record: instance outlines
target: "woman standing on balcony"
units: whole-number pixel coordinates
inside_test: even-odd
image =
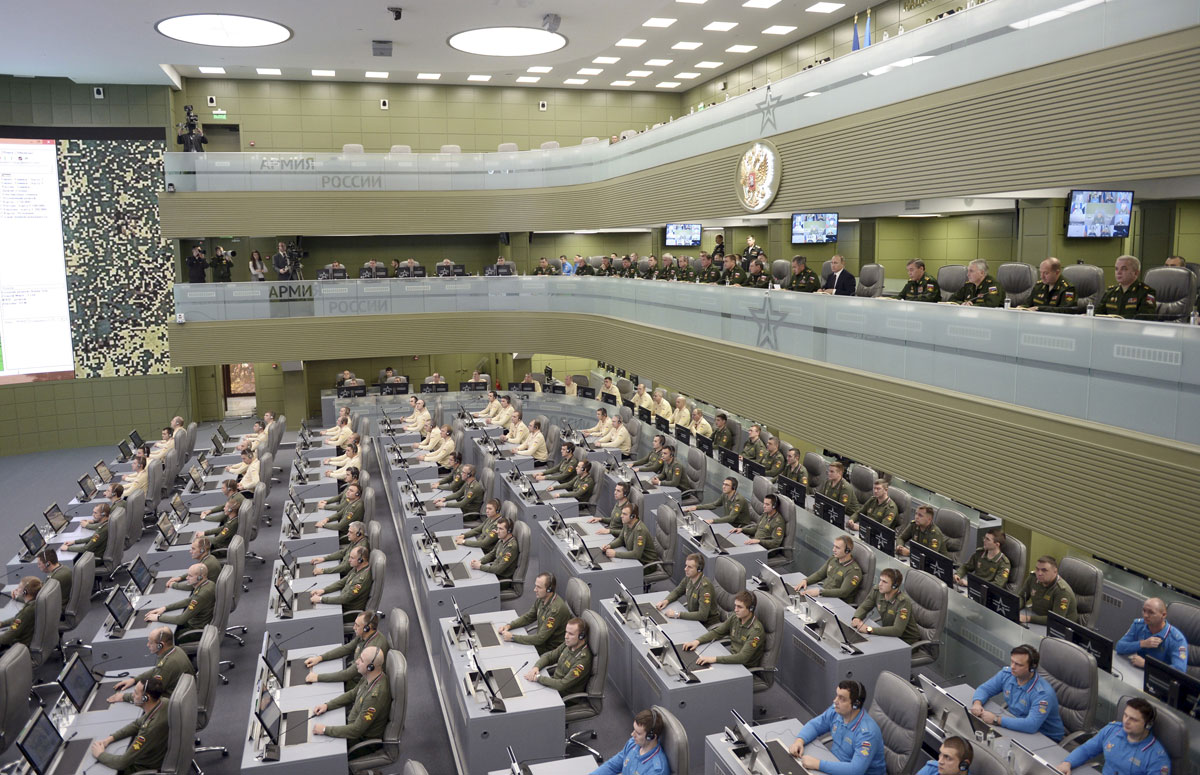
[[[253,250],[249,260],[249,271],[254,281],[265,281],[265,276],[266,268],[262,258],[261,253],[257,250]]]

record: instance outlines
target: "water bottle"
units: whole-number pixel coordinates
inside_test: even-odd
[[[1094,316],[1095,306],[1090,300],[1086,308],[1086,314],[1089,318]]]
[[[1010,309],[1011,307],[1011,299],[1006,297],[1003,304],[1004,309]]]

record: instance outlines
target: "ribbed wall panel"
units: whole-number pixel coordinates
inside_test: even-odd
[[[436,354],[469,351],[525,351],[594,358],[616,363],[778,429],[808,439],[957,499],[1194,593],[1200,592],[1200,509],[1200,448],[934,388],[612,318],[572,314],[497,312],[366,317],[273,319],[169,326],[173,365],[190,366],[241,361],[336,359],[345,355],[345,337],[330,337],[329,330],[370,332],[354,341],[355,356],[394,356],[398,342],[404,351]],[[1170,551],[1163,551],[1163,536],[1170,536]]]

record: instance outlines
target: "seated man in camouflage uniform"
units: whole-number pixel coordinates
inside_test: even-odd
[[[501,502],[494,498],[488,501],[485,507],[484,518],[480,524],[468,530],[454,538],[456,544],[483,549],[485,553],[491,550],[497,541],[496,523],[500,517],[501,509]]]
[[[715,592],[712,582],[702,573],[705,563],[704,554],[692,553],[686,557],[684,567],[684,578],[664,599],[655,604],[665,617],[702,622],[705,626],[710,628],[720,623],[722,612],[715,602]],[[684,612],[677,612],[667,608],[671,603],[682,598],[685,606]]]
[[[716,518],[705,520],[710,524],[717,524],[732,523],[734,527],[743,527],[751,524],[750,510],[745,498],[737,493],[737,480],[732,477],[728,477],[723,480],[722,487],[722,493],[714,501],[684,507],[684,512],[690,512],[698,510],[714,510],[718,508],[722,510],[721,515]]]
[[[312,727],[313,734],[346,739],[349,748],[364,740],[382,738],[389,720],[391,707],[391,687],[384,668],[385,654],[380,648],[368,647],[362,650],[355,662],[355,668],[361,677],[357,686],[327,702],[317,705],[312,711],[312,716],[320,716],[332,709],[351,706],[346,715],[346,724],[330,726],[318,722]],[[372,753],[369,746],[354,753],[350,760]]]
[[[387,637],[378,630],[379,616],[377,612],[362,612],[356,616],[353,626],[354,637],[348,642],[319,655],[309,656],[304,663],[310,670],[305,679],[306,683],[326,682],[337,683],[344,683],[347,691],[355,690],[362,678],[356,668],[356,664],[362,652],[368,648],[376,648],[386,654],[389,648]],[[340,660],[348,656],[354,656],[351,665],[342,670],[318,673],[312,668],[325,661]]]
[[[785,459],[785,465],[780,475],[800,484],[808,491],[810,485],[807,470],[803,463],[799,450],[794,447],[788,450]]]
[[[900,572],[892,568],[886,568],[881,571],[878,585],[855,611],[851,623],[853,627],[864,633],[898,637],[910,644],[917,642],[921,637],[915,618],[915,608],[907,595],[900,591],[902,580]],[[880,622],[878,626],[868,623],[865,618],[873,611],[878,611]]]
[[[834,540],[832,555],[821,568],[800,581],[795,587],[795,591],[810,597],[830,597],[850,601],[859,590],[864,572],[852,556],[853,540],[849,535],[843,535]],[[821,587],[811,586],[823,582]]]
[[[738,263],[734,255],[729,255],[724,258],[724,267],[721,273],[720,284],[728,286],[743,286],[747,284],[749,278],[746,272]]]
[[[16,616],[0,622],[0,652],[4,651],[14,643],[21,643],[27,647],[31,644],[34,633],[35,611],[35,600],[44,583],[35,576],[27,576],[22,578],[12,595],[15,600],[22,603],[22,607]]]
[[[913,519],[897,536],[897,545],[895,552],[897,556],[908,556],[911,552],[905,544],[911,541],[918,543],[936,552],[945,554],[945,537],[940,529],[934,522],[934,511],[932,506],[923,505],[918,507]]]
[[[744,443],[740,457],[750,460],[761,463],[767,452],[766,446],[761,437],[762,433],[762,426],[758,424],[752,424],[749,429],[747,441]]]
[[[652,446],[645,456],[629,464],[638,471],[656,473],[661,469],[661,450],[666,443],[666,438],[661,434],[655,434],[652,438]],[[639,384],[639,388],[644,387]]]
[[[1024,308],[1045,311],[1074,311],[1077,304],[1076,289],[1063,278],[1061,262],[1055,257],[1049,257],[1041,262],[1039,266],[1040,281],[1034,285],[1029,302]]]
[[[771,277],[765,273],[764,268],[765,267],[764,256],[751,261],[750,265],[749,274],[746,279],[745,286],[750,287],[764,289],[770,288],[771,284]]]
[[[347,534],[347,544],[335,552],[328,555],[313,558],[311,562],[315,565],[325,562],[337,562],[338,564],[329,568],[322,568],[318,567],[313,570],[313,575],[341,575],[349,573],[351,569],[349,558],[349,552],[358,547],[365,547],[369,553],[370,547],[366,534],[365,524],[360,521],[355,521],[350,524]]]
[[[1157,315],[1157,304],[1154,290],[1139,280],[1141,263],[1135,256],[1123,255],[1116,260],[1114,272],[1117,283],[1107,288],[1095,310],[1095,314],[1119,316],[1128,319],[1138,318],[1151,319]]]
[[[697,667],[712,664],[741,664],[748,668],[760,666],[765,646],[765,630],[755,615],[757,600],[753,593],[744,590],[736,594],[733,613],[723,623],[710,629],[699,638],[683,644],[683,650],[694,650],[701,644],[727,637],[730,641],[729,647],[730,654],[717,656],[703,655],[698,656],[696,661]]]
[[[855,515],[869,518],[888,528],[894,527],[898,518],[899,510],[896,503],[888,496],[889,484],[886,479],[876,479],[873,484],[873,495],[859,509]],[[848,518],[846,522],[846,529],[858,531],[860,526],[856,520]]]
[[[576,476],[561,489],[551,490],[549,494],[552,498],[570,497],[582,502],[590,500],[595,484],[595,480],[591,472],[592,463],[585,459],[578,462],[576,469]]]
[[[348,556],[350,567],[349,573],[323,589],[311,591],[310,597],[313,604],[322,603],[332,605],[341,605],[344,610],[364,610],[372,589],[373,581],[369,564],[369,552],[365,546],[360,546],[351,551]],[[330,594],[339,592],[342,594]]]
[[[572,442],[563,442],[560,448],[560,460],[554,465],[549,467],[544,470],[533,475],[535,481],[549,480],[561,483],[573,477],[576,463],[574,456],[575,446]]]
[[[544,571],[536,577],[534,587],[535,603],[526,613],[499,627],[499,634],[503,640],[526,645],[534,645],[540,656],[554,650],[562,645],[566,624],[572,613],[563,598],[555,593],[557,582],[553,574]],[[537,630],[532,634],[515,633],[514,630],[525,627],[537,621]]]
[[[61,548],[76,554],[81,554],[85,552],[92,552],[98,560],[103,557],[106,550],[109,536],[111,505],[107,503],[100,503],[93,507],[93,523],[96,531],[89,537],[79,539],[63,545]]]
[[[566,623],[563,643],[554,649],[543,653],[532,668],[524,674],[525,680],[542,684],[559,692],[560,696],[565,696],[583,691],[591,672],[592,653],[587,641],[589,628],[585,620],[578,618],[571,618]],[[541,675],[541,670],[552,665],[553,669],[549,674]]]
[[[472,560],[470,564],[471,568],[495,575],[499,580],[511,580],[516,570],[519,553],[519,548],[513,532],[513,524],[511,519],[507,516],[502,515],[496,522],[497,542],[493,549],[481,558]]]
[[[121,773],[160,770],[167,751],[169,740],[168,714],[162,679],[150,677],[142,688],[141,684],[135,689],[134,703],[142,706],[142,713],[138,718],[109,735],[92,743],[90,751],[98,762]],[[107,753],[106,749],[112,742],[132,737],[131,743],[122,754]]]
[[[208,578],[208,567],[201,563],[196,563],[189,567],[186,581],[193,589],[188,598],[152,610],[144,616],[145,621],[176,625],[174,636],[175,642],[179,643],[184,635],[190,632],[200,630],[212,621],[216,598],[215,581]],[[177,614],[167,614],[168,611],[181,611]]]
[[[697,281],[702,284],[716,284],[720,282],[722,273],[720,267],[714,265],[714,261],[712,257],[701,251],[700,258],[700,268],[697,277]]]
[[[673,279],[678,282],[696,283],[697,279],[697,273],[692,267],[688,256],[679,256],[677,259],[677,265]]]
[[[974,575],[983,580],[1003,588],[1009,582],[1011,571],[1011,560],[1002,552],[1007,538],[1002,528],[992,528],[986,532],[982,541],[982,547],[957,569],[955,576],[956,583],[962,586],[967,585],[967,574]]]
[[[857,512],[858,505],[857,496],[853,488],[844,477],[845,467],[841,461],[833,461],[828,464],[826,481],[819,490],[820,494],[833,500],[843,505],[847,514]]]
[[[618,533],[622,528],[621,512],[626,504],[629,503],[629,494],[632,484],[625,482],[618,482],[614,487],[614,505],[605,526],[596,530],[597,534],[605,535]],[[599,515],[587,518],[587,523],[594,523],[604,521]]]
[[[1046,624],[1047,613],[1051,611],[1072,621],[1078,621],[1077,601],[1074,592],[1064,579],[1058,574],[1058,562],[1054,557],[1047,555],[1038,558],[1034,570],[1026,579],[1020,591],[1019,596],[1023,602],[1029,604],[1031,612],[1019,615],[1022,623]]]
[[[941,299],[940,288],[936,280],[926,272],[926,267],[924,261],[918,258],[908,260],[906,267],[909,280],[896,297],[900,300],[940,303]]]
[[[716,429],[712,432],[712,438],[714,446],[732,450],[736,435],[732,427],[729,426],[727,415],[724,412],[715,414]]]
[[[762,517],[755,526],[732,528],[731,533],[742,533],[750,538],[744,543],[751,545],[760,545],[769,552],[781,546],[785,537],[786,524],[783,516],[779,510],[779,496],[773,493],[765,495],[763,503],[764,508]]]
[[[143,689],[150,678],[155,678],[162,682],[162,696],[169,697],[182,675],[194,675],[195,671],[187,654],[175,644],[173,634],[168,626],[152,629],[148,636],[147,645],[149,652],[157,657],[154,665],[137,676],[123,679],[113,686],[114,693],[106,699],[108,703],[125,702],[133,703],[140,694],[136,687]],[[124,691],[133,688],[135,691]]]
[[[620,534],[611,542],[601,548],[608,557],[616,559],[636,559],[645,567],[659,560],[659,550],[653,539],[649,527],[639,518],[637,507],[629,502],[623,507],[622,514],[623,528]]]
[[[819,289],[820,285],[819,279],[815,273],[807,267],[807,257],[797,255],[793,257],[791,264],[791,275],[784,286],[785,290],[796,292],[805,292],[812,293]]]
[[[785,467],[785,458],[783,454],[780,450],[780,442],[778,437],[772,436],[766,440],[766,451],[760,461],[765,468],[764,475],[775,482]]]
[[[1004,290],[995,278],[988,274],[988,263],[982,259],[977,259],[970,262],[967,269],[967,282],[950,298],[949,302],[965,306],[1002,307],[1006,295]]]
[[[691,489],[691,485],[687,478],[685,467],[675,457],[674,447],[664,446],[662,450],[661,461],[661,476],[656,476],[651,479],[651,483],[655,486],[665,486],[674,487],[684,491]]]

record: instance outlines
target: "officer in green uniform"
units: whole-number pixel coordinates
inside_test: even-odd
[[[750,427],[747,440],[744,444],[741,453],[742,458],[751,460],[757,462],[761,462],[767,453],[766,446],[761,437],[762,431],[762,426],[755,424]]]
[[[982,547],[971,556],[968,561],[960,566],[955,575],[955,582],[964,587],[967,583],[967,575],[972,574],[983,580],[1003,588],[1009,581],[1011,573],[1011,561],[1003,551],[1006,538],[1004,531],[1000,528],[992,528],[985,533],[982,542]]]
[[[646,268],[643,270],[639,268],[637,275],[639,279],[648,280],[657,280],[659,267],[657,258],[653,255],[647,257]]]
[[[1002,307],[1005,299],[1005,291],[998,282],[988,274],[988,266],[986,261],[982,259],[977,259],[970,262],[967,269],[967,281],[948,301],[965,306]]]
[[[142,714],[136,719],[107,737],[94,741],[89,749],[98,762],[121,773],[160,770],[167,751],[169,740],[168,713],[163,681],[152,676],[145,683],[144,688],[139,684],[134,693],[134,703],[142,705]],[[123,754],[108,753],[105,749],[112,743],[127,738],[133,738]]]
[[[67,551],[77,554],[81,554],[85,552],[91,552],[98,558],[103,557],[107,544],[110,525],[109,518],[111,511],[111,505],[107,503],[100,503],[93,507],[92,518],[96,526],[95,531],[90,537],[78,539],[63,546]]]
[[[304,663],[310,670],[305,679],[307,683],[323,682],[344,683],[347,691],[355,690],[362,678],[355,665],[364,649],[373,647],[383,652],[385,656],[389,648],[387,637],[378,630],[379,617],[377,613],[364,611],[356,617],[353,626],[354,637],[348,642],[319,655],[309,656]],[[348,656],[352,656],[352,663],[344,669],[332,672],[318,673],[313,668],[322,662],[343,659]]]
[[[638,471],[657,473],[661,467],[661,452],[666,443],[666,438],[661,434],[655,434],[652,439],[652,446],[645,456],[629,464]]]
[[[712,434],[713,446],[728,449],[732,449],[735,442],[736,436],[733,429],[729,426],[727,414],[719,413],[714,416],[716,426]]]
[[[212,550],[227,549],[234,535],[237,535],[240,522],[240,510],[232,512],[232,501],[227,501],[225,508],[226,520],[219,526],[201,533],[206,537],[210,538]]]
[[[786,457],[786,463],[784,469],[780,472],[780,476],[785,477],[804,486],[806,492],[810,486],[807,470],[804,465],[799,451],[795,447],[788,450]]]
[[[783,471],[785,467],[785,459],[783,454],[780,450],[780,445],[778,437],[770,437],[766,443],[766,451],[760,461],[765,467],[765,476],[770,478],[773,483]]]
[[[221,523],[227,519],[226,506],[230,500],[236,501],[235,509],[240,507],[244,499],[237,487],[237,479],[225,479],[221,485],[222,491],[226,498],[226,503],[199,512],[200,520]]]
[[[905,543],[914,542],[940,553],[945,554],[945,537],[940,529],[934,522],[934,509],[926,504],[918,507],[913,519],[897,536],[897,546],[895,551],[897,556],[907,556],[911,553]]]
[[[497,536],[497,542],[493,549],[480,558],[471,561],[471,568],[495,575],[499,579],[512,579],[518,562],[519,548],[513,532],[513,522],[508,516],[501,515],[496,524]]]
[[[546,257],[541,257],[538,264],[533,273],[534,276],[557,276],[561,274],[560,270],[550,265]]]
[[[458,488],[461,478],[462,455],[461,451],[455,451],[451,456],[451,464],[446,474],[436,481],[435,489],[440,489],[452,491]]]
[[[480,524],[455,537],[455,543],[460,545],[479,548],[486,552],[490,551],[498,540],[496,526],[501,510],[501,502],[497,499],[490,499],[485,506],[484,519]]]
[[[582,460],[577,463],[575,478],[566,484],[564,489],[552,490],[550,494],[554,497],[569,497],[574,498],[582,502],[589,500],[595,486],[595,481],[591,471],[591,463],[586,460]]]
[[[664,254],[662,260],[662,264],[658,272],[657,280],[662,281],[675,281],[677,271],[675,261],[671,254]]]
[[[711,524],[718,524],[731,523],[736,527],[743,527],[751,524],[751,518],[748,504],[744,498],[737,493],[737,481],[731,477],[723,479],[721,495],[713,501],[705,503],[684,507],[685,512],[700,510],[714,510],[721,508],[721,513],[717,518],[705,520]]]
[[[336,495],[328,499],[318,501],[317,506],[317,510],[337,510],[345,500],[346,490],[345,488]],[[347,470],[347,477],[345,481],[347,489],[352,484],[359,484],[359,479],[360,471],[358,467],[349,467]]]
[[[839,461],[832,461],[828,463],[826,480],[819,490],[820,494],[842,504],[845,508],[846,513],[854,513],[858,507],[857,496],[853,488],[844,477],[845,465]]]
[[[1061,262],[1055,257],[1049,257],[1039,264],[1040,281],[1034,285],[1029,302],[1025,307],[1045,311],[1073,311],[1077,305],[1077,296],[1075,287],[1066,282],[1062,275]]]
[[[621,266],[616,269],[613,276],[629,279],[637,278],[637,268],[634,264],[630,256],[622,256]]]
[[[462,494],[458,499],[449,500],[445,498],[434,499],[433,504],[435,508],[456,508],[461,510],[464,515],[480,513],[483,506],[485,491],[483,484],[476,479],[476,467],[471,464],[464,464],[462,468],[463,482]]]
[[[0,653],[14,643],[21,643],[28,647],[31,643],[34,634],[35,612],[35,601],[44,584],[40,579],[34,576],[27,576],[22,578],[12,595],[15,600],[23,603],[22,607],[14,617],[0,622]]]
[[[591,266],[587,261],[577,254],[576,258],[574,275],[579,276],[593,276],[597,274],[596,269]]]
[[[347,724],[328,726],[319,722],[312,727],[313,734],[346,739],[349,748],[364,740],[382,738],[390,718],[391,694],[389,680],[383,668],[385,655],[381,648],[367,647],[362,650],[355,662],[355,667],[361,678],[357,686],[333,699],[314,708],[311,715],[319,716],[332,709],[351,706],[346,715]],[[372,753],[369,747],[354,754],[351,759]]]
[[[677,260],[677,265],[674,274],[674,280],[678,282],[695,283],[697,280],[697,273],[692,267],[688,256],[680,256]]]
[[[1095,310],[1095,314],[1120,316],[1127,319],[1140,318],[1151,318],[1157,315],[1157,305],[1154,290],[1138,279],[1140,275],[1140,262],[1135,256],[1123,255],[1116,260],[1114,272],[1117,283],[1107,288]]]
[[[202,628],[212,621],[216,595],[215,582],[207,577],[208,569],[203,563],[195,563],[188,568],[187,582],[193,589],[188,598],[152,610],[145,615],[145,621],[176,625],[175,641],[179,642],[185,633]],[[167,611],[181,611],[177,614],[168,614]]]
[[[317,528],[326,528],[337,531],[344,536],[347,532],[351,522],[363,520],[365,505],[362,498],[362,484],[353,484],[345,488],[343,501],[333,515],[321,519],[316,522]]]
[[[928,302],[941,302],[940,288],[935,278],[928,274],[923,260],[916,258],[907,262],[906,269],[909,279],[898,295],[898,300]]]
[[[113,686],[114,693],[106,699],[110,704],[123,701],[132,703],[140,693],[136,688],[132,691],[124,691],[139,686],[143,689],[147,682],[153,677],[162,682],[162,696],[169,697],[182,675],[194,675],[195,671],[187,654],[175,644],[171,630],[167,626],[152,629],[147,638],[147,647],[151,654],[156,656],[155,665],[137,676],[123,679]]]
[[[662,451],[660,476],[656,476],[651,479],[651,483],[655,486],[665,486],[674,487],[684,491],[691,489],[691,485],[687,478],[685,468],[675,457],[674,449],[669,446],[665,446]]]
[[[571,442],[566,442],[561,445],[559,461],[554,465],[544,469],[533,476],[536,481],[550,480],[560,483],[564,482],[574,477],[574,472],[577,462],[574,457],[575,445]]]
[[[724,267],[721,273],[720,284],[727,285],[742,286],[746,285],[749,278],[747,272],[739,266],[735,256],[729,255],[724,258]]]
[[[370,550],[369,542],[366,536],[364,523],[360,521],[351,522],[350,528],[347,532],[348,544],[334,553],[321,557],[312,558],[312,564],[316,565],[323,562],[339,562],[336,566],[329,568],[314,568],[313,575],[342,575],[350,572],[349,552],[360,546]]]
[[[618,482],[614,487],[614,504],[609,517],[605,526],[597,530],[597,534],[616,534],[622,529],[621,511],[629,501],[628,495],[632,484],[625,482]],[[600,516],[588,517],[587,523],[597,523],[605,520]]]
[[[324,589],[311,591],[311,599],[314,604],[321,603],[332,605],[339,605],[348,610],[364,610],[371,591],[373,581],[369,564],[369,553],[366,547],[358,547],[350,552],[348,556],[350,572]],[[329,594],[338,592],[342,594]]]
[[[721,622],[721,611],[715,601],[715,591],[712,583],[703,573],[705,559],[702,554],[692,553],[686,557],[684,567],[684,579],[662,600],[656,603],[656,608],[664,613],[664,617],[703,622],[705,626],[710,628]],[[682,598],[685,609],[682,613],[667,608],[671,603]]]
[[[911,645],[922,638],[915,619],[915,609],[910,598],[900,590],[902,579],[899,571],[892,568],[886,568],[881,571],[878,585],[855,611],[851,623],[858,630],[865,633],[898,637]],[[878,612],[880,624],[876,626],[866,623],[865,618],[874,610]]]
[[[1077,601],[1074,592],[1058,572],[1058,562],[1054,557],[1047,555],[1038,558],[1034,570],[1026,579],[1019,594],[1020,599],[1031,607],[1031,613],[1021,613],[1020,618],[1024,623],[1047,624],[1047,613],[1051,611],[1072,621],[1078,621]]]
[[[749,537],[745,544],[752,545],[760,545],[765,549],[769,551],[780,547],[784,541],[786,525],[784,518],[779,509],[779,496],[772,493],[764,497],[764,513],[755,526],[732,528],[731,533],[742,533]]]
[[[219,575],[222,566],[220,561],[211,554],[211,541],[205,536],[201,534],[194,534],[190,546],[190,556],[195,562],[204,564],[207,569],[207,578],[214,579]],[[186,576],[172,576],[166,583],[166,588],[191,591],[193,587],[186,582]]]
[[[604,256],[601,261],[601,266],[596,271],[596,276],[601,277],[606,277],[613,276],[615,271],[613,264],[613,258],[610,256]]]
[[[886,527],[893,528],[898,518],[899,509],[896,503],[888,495],[889,485],[886,479],[876,479],[873,484],[873,494],[858,510],[854,517],[864,516],[873,520]],[[856,531],[860,528],[857,520],[848,518],[846,524],[847,529]]]
[[[544,571],[536,577],[534,587],[535,603],[527,612],[499,628],[499,633],[504,640],[526,645],[533,645],[540,656],[556,649],[563,644],[566,625],[571,616],[571,612],[564,600],[556,594],[557,581],[553,574]],[[532,634],[523,634],[513,633],[514,629],[526,627],[536,621],[538,629]]]
[[[697,657],[696,664],[700,666],[716,663],[723,664],[741,664],[748,668],[760,666],[765,645],[765,630],[754,614],[757,601],[753,593],[743,590],[735,596],[734,611],[724,622],[710,629],[699,638],[683,644],[685,650],[694,650],[700,645],[718,639],[729,637],[729,655],[713,656],[702,654]]]
[[[215,250],[211,263],[213,278],[213,282],[231,282],[232,261],[231,257],[235,253],[227,253],[219,245]]]
[[[48,578],[58,581],[62,598],[62,604],[64,608],[67,604],[72,587],[72,571],[58,561],[57,553],[53,548],[46,547],[36,555],[36,564],[40,571],[46,574]]]
[[[589,627],[582,618],[570,618],[565,626],[563,643],[554,649],[543,653],[532,668],[524,676],[525,680],[542,684],[559,692],[561,696],[566,696],[583,690],[591,672],[592,654],[587,642]],[[548,675],[540,675],[541,670],[552,665],[553,669]]]
[[[716,284],[720,282],[722,273],[720,267],[714,265],[714,262],[712,257],[702,252],[700,258],[701,264],[700,269],[697,275],[697,282],[704,284]]]
[[[846,534],[835,539],[831,556],[822,567],[799,582],[795,587],[795,591],[810,597],[828,597],[840,599],[849,602],[857,593],[862,583],[863,571],[852,555],[853,539]],[[823,583],[820,588],[812,585]]]
[[[806,256],[793,256],[791,274],[783,289],[795,292],[815,292],[820,286],[819,278],[812,270],[808,269]]]
[[[749,273],[745,283],[746,287],[769,289],[771,284],[771,277],[764,272],[764,261],[761,257],[751,262]]]
[[[659,560],[659,553],[648,526],[640,519],[635,505],[629,502],[622,511],[623,530],[615,539],[601,548],[609,557],[616,559],[636,559],[645,567]]]

